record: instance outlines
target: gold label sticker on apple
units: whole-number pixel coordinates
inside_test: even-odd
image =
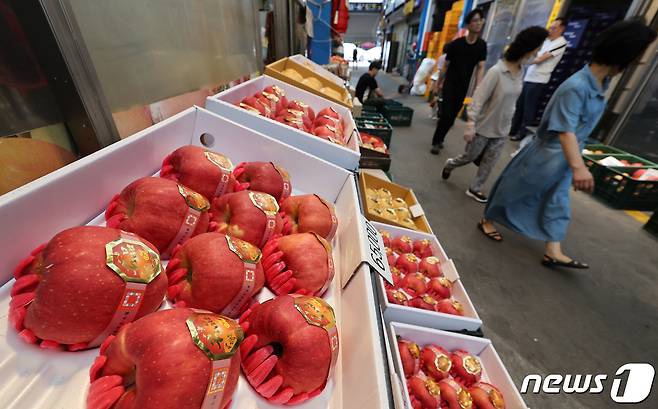
[[[204,152],[206,159],[221,169],[227,171],[233,171],[233,165],[230,159],[221,154],[212,151],[206,150]],[[248,107],[250,108],[255,110],[253,107]]]
[[[183,197],[189,207],[200,212],[206,211],[210,209],[210,203],[205,197],[198,193],[178,183],[178,188],[179,192]]]
[[[254,264],[258,263],[261,259],[262,255],[261,251],[255,246],[248,242],[226,235],[226,239],[229,249],[235,254],[244,262]]]
[[[161,265],[159,255],[136,237],[131,235],[131,238],[122,237],[117,240],[107,243],[105,247],[106,251],[106,265],[121,277],[123,281],[148,284],[161,273]]]
[[[296,296],[294,300],[295,307],[309,324],[329,330],[336,326],[335,315],[333,308],[321,298],[309,296]]]
[[[274,216],[278,213],[279,209],[278,203],[274,197],[268,194],[260,192],[256,192],[250,191],[249,196],[253,204],[258,208],[268,215]]]
[[[217,314],[195,312],[185,321],[193,340],[197,347],[211,360],[215,361],[229,358],[235,354],[244,337],[242,329],[236,321]]]

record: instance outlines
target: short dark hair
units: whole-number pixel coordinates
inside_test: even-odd
[[[618,22],[599,33],[593,47],[591,61],[598,64],[618,67],[622,70],[642,55],[647,48],[655,39],[657,35],[656,32],[644,24],[643,19],[633,19]]]
[[[548,35],[548,31],[542,27],[537,26],[533,26],[520,31],[505,51],[504,58],[509,61],[515,62],[520,60],[523,56],[540,47]]]
[[[369,70],[376,69],[381,70],[382,66],[382,65],[381,61],[377,60],[376,61],[372,61],[369,66]]]
[[[558,17],[553,21],[559,21],[561,26],[566,28],[566,27],[568,24],[568,20],[564,17]]]
[[[464,19],[465,24],[469,24],[473,18],[477,15],[479,15],[483,20],[484,16],[484,12],[481,8],[476,8],[474,9],[468,13]]]

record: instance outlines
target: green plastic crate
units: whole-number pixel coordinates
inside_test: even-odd
[[[597,181],[608,174],[606,171],[606,167],[598,163],[598,161],[607,157],[611,156],[619,160],[626,160],[630,162],[638,162],[647,167],[658,167],[655,163],[631,154],[623,153],[625,154],[614,154],[609,154],[598,155],[588,154],[582,155],[586,166],[588,167],[596,182]]]
[[[407,107],[396,101],[392,101],[388,100],[385,104],[383,108],[383,113],[385,118],[389,121],[390,125],[395,126],[410,126],[412,121],[414,110],[411,108]]]
[[[356,121],[358,132],[364,132],[381,138],[386,145],[390,148],[390,142],[391,144],[393,130],[389,123],[383,118],[383,122],[379,122],[366,120],[361,120],[357,119]]]
[[[360,117],[356,117],[355,120],[363,119],[376,120],[378,119],[385,120],[384,116],[381,114],[377,112],[362,112]]]
[[[603,144],[587,144],[586,146],[585,144],[585,149],[592,151],[602,151],[604,155],[605,154],[628,154],[628,153],[622,150]]]
[[[653,210],[658,208],[658,181],[643,181],[632,178],[632,174],[639,169],[656,169],[656,167],[602,167],[595,182],[595,195],[614,208],[629,210]]]

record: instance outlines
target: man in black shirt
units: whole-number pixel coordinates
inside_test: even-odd
[[[369,66],[369,70],[360,77],[356,86],[355,95],[363,105],[369,105],[380,106],[383,102],[383,93],[379,87],[375,77],[381,68],[381,62],[377,61],[373,61]],[[365,99],[365,93],[368,89],[368,95]]]
[[[482,9],[474,9],[464,18],[468,31],[467,36],[454,40],[449,44],[444,65],[439,78],[435,86],[435,95],[442,91],[441,114],[433,137],[431,153],[437,155],[442,147],[446,135],[453,125],[458,114],[462,107],[474,69],[477,65],[476,88],[484,74],[484,70],[487,53],[487,43],[479,37],[484,24],[484,15]]]

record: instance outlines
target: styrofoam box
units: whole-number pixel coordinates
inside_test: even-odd
[[[388,328],[389,339],[388,346],[393,357],[394,366],[391,370],[396,372],[392,376],[396,376],[401,384],[402,399],[394,397],[395,402],[403,401],[403,406],[396,405],[396,409],[411,408],[407,386],[397,345],[397,337],[416,343],[421,347],[428,344],[436,344],[449,351],[462,349],[478,357],[482,365],[482,380],[497,387],[503,395],[506,409],[528,409],[493,345],[489,339],[475,337],[400,323],[392,321]]]
[[[251,130],[200,108],[194,107],[0,197],[0,223],[3,233],[0,237],[0,284],[0,345],[0,401],[5,409],[84,408],[88,385],[88,370],[98,353],[98,349],[72,353],[39,349],[22,341],[7,320],[13,269],[31,250],[65,228],[86,224],[103,225],[103,210],[113,196],[136,178],[156,174],[164,157],[178,147],[190,144],[199,145],[202,134],[209,148],[225,154],[236,163],[244,161],[275,161],[289,171],[295,194],[316,193],[335,204],[340,225],[332,244],[337,274],[324,298],[333,306],[336,313],[340,340],[339,357],[334,374],[321,395],[297,407],[302,408],[355,408],[388,406],[387,382],[381,370],[384,366],[374,296],[369,269],[360,263],[360,255],[353,252],[355,236],[349,222],[358,217],[359,208],[355,182],[350,172]],[[260,398],[241,375],[231,408],[249,409],[277,407]],[[346,268],[353,272],[359,266],[346,287],[341,289],[341,278]],[[273,296],[266,288],[258,295],[261,302]]]
[[[259,132],[321,158],[348,170],[357,170],[360,157],[358,132],[350,110],[343,106],[271,77],[267,76],[261,76],[238,85],[208,98],[206,102],[206,109],[219,114]],[[325,108],[332,107],[343,117],[345,134],[349,139],[345,147],[320,138],[300,130],[248,111],[235,105],[242,101],[246,97],[251,96],[271,85],[277,85],[285,91],[286,96],[289,100],[298,99],[310,106],[316,113]]]
[[[482,322],[460,279],[454,264],[448,257],[437,239],[434,235],[375,222],[373,224],[377,229],[391,233],[392,238],[405,235],[414,240],[419,239],[426,239],[430,240],[433,253],[440,261],[441,269],[445,277],[453,283],[452,296],[464,306],[464,316],[453,315],[390,303],[387,299],[383,279],[379,279],[378,288],[380,295],[380,304],[386,322],[395,321],[452,331],[459,331],[463,330],[476,331],[482,326]]]

